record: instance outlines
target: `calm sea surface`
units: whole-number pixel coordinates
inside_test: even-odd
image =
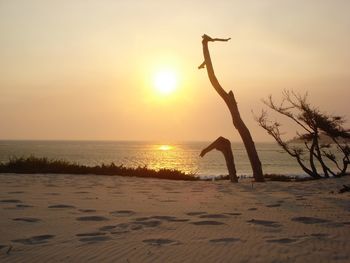
[[[113,162],[117,165],[121,164],[132,167],[145,166],[156,169],[163,168],[172,168],[188,172],[195,173],[201,176],[214,176],[227,174],[227,171],[223,155],[217,151],[213,151],[209,153],[203,158],[199,158],[200,151],[207,146],[209,142],[158,143],[147,142],[101,141],[0,141],[0,162],[8,161],[10,157],[17,156],[19,157],[33,155],[39,157],[46,157],[54,159],[62,159],[87,165],[93,165]],[[274,143],[257,143],[256,145],[263,167],[264,173],[280,173],[292,175],[303,174],[303,172],[292,158],[285,153]],[[237,172],[240,175],[252,175],[249,161],[242,143],[232,143],[232,147],[234,155]]]

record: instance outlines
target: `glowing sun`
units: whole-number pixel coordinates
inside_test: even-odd
[[[168,95],[172,93],[176,90],[178,83],[178,78],[176,72],[169,70],[164,70],[157,72],[154,76],[154,86],[156,90],[160,93],[164,95]]]

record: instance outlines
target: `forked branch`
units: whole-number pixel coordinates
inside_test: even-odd
[[[237,177],[236,172],[233,155],[231,147],[231,144],[229,140],[221,136],[218,138],[212,143],[207,147],[201,151],[200,156],[203,157],[209,152],[215,149],[219,151],[224,155],[226,163],[229,173],[230,180],[233,182],[238,182],[238,178]]]

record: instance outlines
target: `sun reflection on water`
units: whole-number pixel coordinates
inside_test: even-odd
[[[173,146],[169,145],[161,145],[157,148],[159,149],[157,150],[168,151],[174,148]]]
[[[176,143],[158,142],[160,143],[148,144],[144,151],[142,152],[142,156],[141,160],[143,161],[140,166],[148,165],[146,167],[157,170],[162,169],[174,169],[182,171],[188,173],[195,173],[198,169],[196,164],[198,158],[198,154],[194,155],[188,150],[188,146],[180,143]]]

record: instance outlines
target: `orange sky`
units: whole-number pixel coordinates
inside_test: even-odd
[[[230,116],[224,104],[210,85],[205,71],[196,69],[202,61],[201,36],[204,32],[215,37],[232,37],[230,42],[211,45],[212,58],[218,78],[225,89],[234,91],[243,118],[257,141],[271,140],[254,121],[252,111],[259,112],[263,106],[260,100],[270,94],[278,98],[284,89],[293,89],[300,92],[309,91],[311,102],[327,112],[343,115],[349,119],[350,47],[350,1],[326,1],[322,0],[296,1],[261,0],[251,1],[183,1],[183,6],[177,1],[104,1],[34,1],[2,0],[0,4],[0,139],[68,139],[91,140],[155,140],[159,141],[212,140],[221,135],[236,141],[241,141],[231,123]],[[175,92],[165,96],[156,91],[153,79],[157,72],[169,69],[177,74],[177,87]],[[286,126],[286,130],[292,131],[291,126]]]

